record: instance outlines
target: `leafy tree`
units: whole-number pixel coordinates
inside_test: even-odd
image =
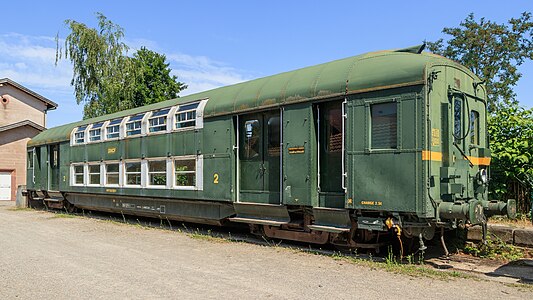
[[[127,56],[129,48],[122,40],[124,36],[124,29],[109,20],[101,13],[97,13],[98,28],[91,28],[84,24],[73,20],[66,20],[65,23],[71,31],[65,39],[64,48],[59,46],[59,37],[56,37],[57,46],[56,53],[56,64],[61,59],[69,59],[73,65],[73,77],[71,83],[74,87],[77,104],[84,104],[84,118],[94,117],[177,97],[178,92],[186,88],[185,84],[176,81],[176,76],[170,76],[170,70],[164,56],[144,48],[140,50],[132,57]]]
[[[166,62],[166,56],[147,49],[142,46],[134,55],[134,59],[135,68],[139,76],[138,81],[135,87],[132,101],[134,107],[158,102],[178,97],[177,94],[188,86],[178,81],[176,75],[170,75],[171,70]]]
[[[488,108],[490,112],[494,112],[500,104],[507,104],[516,103],[516,96],[512,87],[516,85],[521,76],[518,67],[527,59],[533,59],[533,25],[531,13],[525,11],[520,17],[510,19],[507,24],[499,24],[481,18],[478,23],[472,13],[460,23],[460,27],[444,28],[442,32],[452,37],[446,42],[442,39],[428,43],[428,49],[433,52],[442,55],[458,62],[468,67],[486,83],[488,98]]]
[[[527,110],[515,104],[501,107],[497,113],[493,114],[489,120],[488,128],[491,138],[491,142],[490,146],[492,154],[491,180],[491,190],[494,196],[501,199],[504,195],[508,194],[508,184],[515,180],[527,185],[530,179],[533,178],[533,110]]]

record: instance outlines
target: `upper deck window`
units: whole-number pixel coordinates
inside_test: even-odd
[[[196,124],[196,110],[199,104],[199,102],[195,103],[183,105],[180,105],[176,113],[176,117],[175,128],[178,129],[183,128],[194,127]]]
[[[120,129],[120,125],[122,121],[122,119],[115,119],[110,121],[106,128],[106,138],[108,139],[112,139],[119,138],[120,134],[119,135]]]
[[[85,130],[87,127],[87,125],[84,125],[77,128],[74,136],[74,140],[75,144],[83,144],[85,141]]]
[[[100,141],[101,139],[101,133],[102,129],[101,128],[103,124],[102,122],[100,123],[96,123],[92,125],[90,130],[89,131],[89,141],[92,142]]]
[[[167,116],[170,110],[170,108],[166,109],[165,109],[154,112],[151,116],[149,120],[149,132],[157,132],[166,131],[167,125]]]
[[[371,149],[395,149],[398,147],[397,142],[397,102],[390,102],[371,105]]]
[[[126,136],[130,136],[137,135],[141,134],[141,125],[142,119],[144,116],[144,114],[139,114],[137,115],[131,116],[126,124]]]

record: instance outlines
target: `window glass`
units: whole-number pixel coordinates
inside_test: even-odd
[[[89,184],[94,185],[99,185],[100,183],[100,165],[90,165],[88,166],[89,180]]]
[[[118,185],[119,183],[119,164],[117,163],[113,163],[109,164],[106,164],[106,184],[113,185]]]
[[[376,104],[371,105],[371,147],[374,149],[397,149],[397,105],[394,101],[388,103]]]
[[[258,158],[260,155],[260,146],[261,128],[259,120],[255,119],[256,120],[249,120],[244,123],[244,136],[243,143],[244,147],[241,148],[242,154],[242,158],[247,159]]]
[[[327,152],[332,153],[338,153],[342,152],[342,110],[340,107],[331,105],[325,115],[326,120],[325,121],[325,132],[327,140],[326,146]]]
[[[101,129],[99,128],[97,129],[93,129],[89,130],[89,141],[93,142],[100,141],[101,139]]]
[[[76,132],[75,135],[75,143],[78,144],[83,144],[85,140],[85,133],[83,132]]]
[[[140,121],[127,122],[126,125],[126,136],[138,135],[141,134],[141,121],[139,120]]]
[[[120,126],[121,121],[122,123],[122,119],[116,119],[111,121],[110,121],[107,127],[106,128],[106,138],[109,139],[119,138]]]
[[[194,104],[181,105],[178,109],[175,116],[176,116],[176,120],[175,127],[177,129],[190,127],[194,127],[196,124],[196,110],[199,104],[200,103],[192,103]]]
[[[462,100],[459,98],[455,98],[454,103],[454,136],[456,141],[457,141],[462,138]]]
[[[129,162],[125,164],[126,184],[129,185],[141,185],[141,162]]]
[[[167,181],[166,178],[166,163],[165,159],[160,161],[149,161],[149,183],[150,185],[159,186],[165,186]]]
[[[156,132],[165,131],[167,126],[166,125],[167,121],[167,117],[165,116],[158,116],[160,117],[150,118],[149,121],[149,132]]]
[[[75,133],[75,144],[83,144],[85,141],[85,130],[87,127],[87,125],[82,126],[78,127]]]
[[[84,183],[84,166],[82,165],[74,165],[74,183],[77,184],[83,185]]]
[[[108,126],[107,129],[107,139],[119,138],[120,126],[121,125],[114,125],[112,126]]]
[[[478,145],[479,145],[479,113],[476,111],[471,111],[470,120],[471,124],[470,125],[470,130],[471,144]]]
[[[272,157],[273,156],[280,156],[280,118],[281,117],[277,116],[275,117],[271,117],[269,118],[267,123],[268,129],[268,155]]]
[[[188,159],[184,160],[174,160],[175,176],[175,186],[195,186],[196,170],[196,163],[195,159]]]

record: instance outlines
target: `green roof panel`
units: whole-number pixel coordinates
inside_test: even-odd
[[[209,98],[204,111],[204,117],[243,112],[250,110],[271,107],[294,102],[332,96],[342,96],[348,87],[348,93],[363,92],[367,90],[380,89],[407,84],[422,83],[424,79],[424,72],[426,67],[431,64],[455,65],[470,73],[467,69],[448,59],[429,53],[423,53],[419,54],[410,48],[397,50],[380,51],[347,58],[296,70],[215,89],[128,110],[60,126],[46,130],[32,139],[27,145],[32,146],[69,140],[71,130],[80,125],[103,121],[172,106],[183,103]],[[418,46],[412,49],[422,49]]]

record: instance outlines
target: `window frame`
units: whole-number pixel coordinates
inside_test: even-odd
[[[86,172],[85,163],[72,163],[71,166],[71,179],[70,186],[85,186],[86,184]],[[83,180],[82,183],[77,183],[76,178],[76,176],[78,176],[81,174],[83,176]],[[77,173],[76,171],[76,167],[80,167],[82,168],[82,172],[81,173]]]
[[[87,143],[98,143],[103,141],[103,134],[102,136],[103,129],[102,131],[104,124],[105,126],[105,122],[96,122],[98,123],[94,123],[89,126],[88,127],[87,134],[88,132],[87,139]],[[93,141],[92,138],[91,133],[95,131],[98,130],[100,131],[99,135],[99,139]],[[94,128],[95,125],[99,125],[97,124],[101,124],[98,128]]]
[[[101,163],[98,162],[98,163],[91,162],[86,164],[87,172],[87,180],[86,185],[95,187],[97,186],[101,186],[102,182],[102,170]],[[90,168],[92,166],[98,166],[99,174],[98,172],[99,176],[98,184],[95,184],[91,183],[91,175],[95,174],[97,173],[91,173]]]
[[[123,162],[123,167],[122,171],[123,185],[121,186],[128,188],[142,188],[144,184],[143,184],[145,176],[144,177],[145,172],[143,172],[143,161],[139,159],[135,159],[137,160],[127,160]],[[139,174],[140,176],[140,183],[138,184],[128,184],[128,175],[131,174]],[[128,172],[127,169],[127,164],[129,163],[138,163],[140,167],[140,168],[139,172]],[[119,170],[120,172],[120,167]]]
[[[172,181],[171,188],[175,190],[203,190],[203,155],[197,155],[199,156],[191,155],[185,156],[176,156],[171,158],[171,163]],[[177,173],[176,170],[176,161],[184,161],[187,160],[194,160],[195,164],[195,171],[179,171],[183,174],[189,174],[194,173],[195,175],[194,182],[194,186],[187,186],[177,185],[176,182]]]
[[[184,130],[188,130],[196,128],[197,112],[199,105],[199,101],[198,104],[195,108],[179,111],[180,107],[190,105],[196,104],[197,103],[192,103],[180,105],[174,115],[174,129],[180,131]],[[189,126],[182,127],[178,127],[179,124],[191,123],[189,122],[194,122],[194,124]],[[185,115],[186,119],[180,121],[179,119],[179,115]],[[192,118],[188,118],[188,113],[194,113],[194,115]]]
[[[127,138],[135,137],[140,136],[143,134],[143,119],[146,117],[147,113],[141,113],[127,117],[127,120],[124,124],[124,133],[125,133],[124,137]],[[138,122],[139,127],[131,130],[128,129],[128,125],[131,124],[137,124]],[[132,134],[128,134],[129,132],[133,132],[133,131],[137,132],[138,130],[138,133]],[[136,118],[133,121],[132,118]],[[136,117],[140,116],[140,118]]]
[[[366,148],[365,151],[368,152],[398,152],[401,148],[401,126],[400,122],[401,118],[401,103],[400,99],[396,98],[384,98],[386,99],[370,100],[365,102],[366,111],[367,117],[367,121],[368,127],[366,136],[367,136]],[[391,103],[395,105],[396,115],[396,147],[392,148],[373,148],[372,143],[372,107],[375,105],[389,104],[387,103]]]
[[[167,108],[163,108],[159,110],[153,111],[150,113],[147,119],[147,134],[151,135],[167,133],[169,127],[170,115],[173,109],[173,107],[169,107]],[[164,118],[165,122],[164,121],[164,125],[159,124],[155,126],[152,126],[151,121],[157,119],[161,119],[159,118]],[[167,114],[159,114],[158,115],[159,112],[167,110]],[[158,127],[162,130],[152,131],[152,128],[159,128]],[[156,116],[153,115],[157,114]]]
[[[120,161],[104,161],[103,164],[103,185],[106,187],[121,187],[122,185],[122,175],[121,177],[122,169],[122,165]],[[116,174],[118,179],[118,183],[116,184],[109,184],[108,181],[108,176],[110,172],[108,171],[108,165],[115,165],[115,163],[118,167],[118,171],[116,172],[111,172],[113,174],[117,173]]]
[[[105,122],[103,126],[104,128],[104,137],[103,141],[108,141],[117,140],[121,138],[122,137],[121,132],[121,125],[123,122],[125,118],[117,118],[115,119],[109,120]],[[111,133],[113,134],[118,134],[116,135],[118,136],[109,138],[109,128],[112,127],[117,127],[118,131],[116,132]],[[113,123],[112,125],[112,122],[118,120],[120,121],[117,123]]]
[[[169,177],[169,160],[166,158],[152,158],[145,160],[147,161],[146,172],[146,187],[150,188],[159,189],[166,189],[169,185],[169,179],[172,179],[172,176]],[[151,175],[154,173],[163,173],[165,174],[165,184],[163,185],[152,185],[151,182]],[[163,171],[153,172],[150,171],[150,163],[154,163],[152,162],[164,162],[165,168],[164,172]]]
[[[475,145],[479,145],[481,144],[480,137],[480,113],[476,110],[472,109],[470,112],[470,122],[469,126],[470,134],[470,144]]]
[[[89,125],[82,125],[74,128],[71,134],[71,146],[83,145],[87,143],[87,131],[89,127]],[[82,134],[83,136],[83,141],[81,142],[78,141],[78,134]],[[82,129],[81,131],[79,130]]]

